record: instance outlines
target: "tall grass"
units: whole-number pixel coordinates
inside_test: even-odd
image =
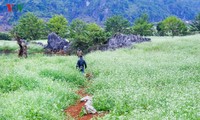
[[[113,120],[120,119],[126,120],[135,119],[199,119],[200,117],[200,66],[200,35],[194,35],[196,36],[176,37],[173,38],[169,37],[153,37],[151,42],[144,43],[135,45],[133,49],[121,49],[116,51],[102,52],[96,52],[88,55],[87,58],[90,65],[89,69],[93,70],[96,77],[93,82],[87,90],[90,93],[94,95],[94,106],[99,111],[110,111],[110,114],[106,115],[103,119]]]
[[[64,111],[68,106],[74,104],[79,97],[75,92],[81,86],[85,86],[85,79],[75,68],[76,61],[77,57],[67,57],[55,56],[49,57],[41,55],[32,55],[26,59],[21,59],[16,57],[16,55],[1,55],[0,58],[0,104],[0,120],[24,120],[28,119],[35,120],[63,120],[67,118]],[[48,73],[50,70],[51,74]]]
[[[191,119],[198,120],[200,117],[200,62],[200,35],[193,35],[195,36],[177,37],[152,37],[152,42],[143,43],[135,45],[132,49],[128,48],[121,49],[114,51],[101,52],[99,51],[89,54],[84,57],[89,65],[85,72],[92,72],[94,77],[87,87],[87,92],[93,95],[93,103],[95,108],[99,111],[110,111],[105,117],[98,119],[109,120],[121,120],[144,119]],[[0,55],[0,120],[5,120],[9,119],[14,120],[38,119],[57,120],[64,120],[66,117],[63,110],[74,103],[79,97],[75,92],[82,86],[86,86],[86,80],[75,68],[77,57],[73,56],[52,56],[50,57],[39,54],[37,55],[31,55],[26,59],[17,58],[16,55]]]

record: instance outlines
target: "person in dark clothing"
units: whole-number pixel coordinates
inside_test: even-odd
[[[77,63],[76,68],[78,68],[84,75],[84,69],[88,68],[87,67],[87,65],[85,61],[81,55],[80,58]]]

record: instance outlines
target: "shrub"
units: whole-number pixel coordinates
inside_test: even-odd
[[[0,36],[0,40],[11,40],[11,35],[7,33],[2,33],[1,31]]]

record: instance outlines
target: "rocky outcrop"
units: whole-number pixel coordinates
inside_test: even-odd
[[[149,38],[142,37],[138,35],[127,35],[119,33],[115,34],[112,38],[110,38],[106,44],[98,45],[90,47],[89,50],[91,52],[96,50],[100,50],[103,51],[116,49],[118,48],[129,47],[136,43],[146,42],[147,41],[151,41],[151,39]]]
[[[108,49],[113,49],[125,47],[128,47],[134,44],[134,43],[138,43],[142,42],[151,41],[151,39],[149,38],[142,37],[138,35],[126,35],[118,33],[119,34],[115,34],[108,42]]]
[[[57,52],[63,50],[67,50],[69,47],[69,42],[68,42],[64,39],[60,37],[54,33],[50,33],[48,36],[47,46],[43,48],[50,50],[54,52]]]
[[[41,42],[30,42],[33,44],[38,45],[42,47],[43,47],[47,46]]]

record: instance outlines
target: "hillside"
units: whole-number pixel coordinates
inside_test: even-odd
[[[57,1],[45,0],[5,0],[0,2],[0,24],[4,24],[11,23],[16,20],[23,14],[29,11],[33,12],[42,18],[47,19],[51,17],[55,14],[62,14],[70,21],[76,18],[80,18],[86,21],[94,21],[101,25],[105,21],[107,17],[118,14],[123,16],[127,18],[132,21],[140,15],[140,14],[145,12],[149,14],[151,22],[157,22],[161,20],[170,15],[175,15],[179,17],[184,20],[192,20],[196,14],[196,13],[200,12],[200,1],[195,0],[191,1],[185,0],[112,0],[114,1],[106,0],[55,0]],[[6,4],[11,3],[15,5],[24,4],[22,12],[17,12],[9,13],[7,9]]]

